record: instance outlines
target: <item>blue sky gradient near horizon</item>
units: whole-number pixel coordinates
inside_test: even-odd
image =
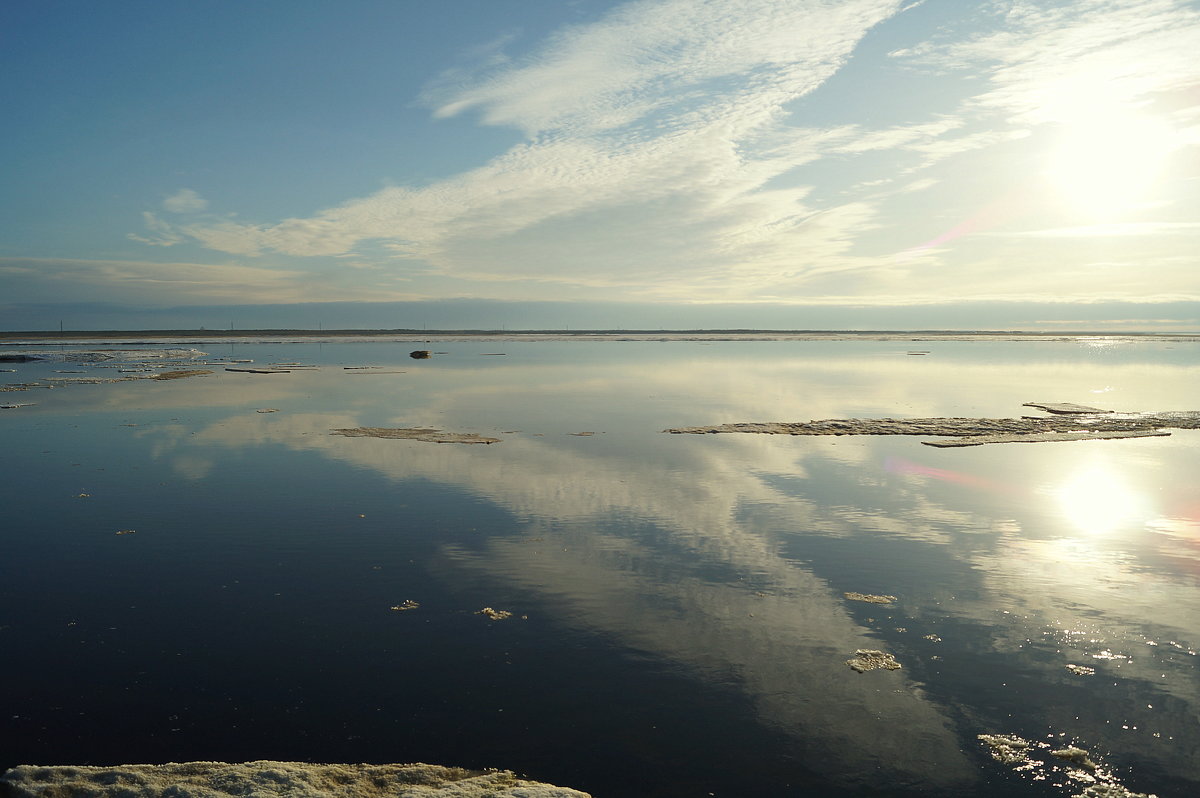
[[[584,327],[938,328],[1200,330],[1200,3],[1181,0],[708,0],[494,0],[207,3],[14,0],[0,7],[0,89],[8,123],[0,134],[0,329],[215,327]]]

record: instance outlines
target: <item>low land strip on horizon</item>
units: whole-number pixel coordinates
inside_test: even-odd
[[[55,341],[148,339],[155,340],[204,340],[297,338],[400,337],[406,340],[427,340],[450,337],[491,338],[502,337],[514,340],[542,338],[577,339],[591,337],[645,339],[700,337],[711,340],[761,339],[766,340],[848,340],[877,338],[942,339],[947,340],[994,337],[1059,340],[1086,337],[1134,338],[1140,339],[1200,341],[1200,332],[1139,332],[1100,330],[791,330],[765,329],[538,329],[520,330],[498,329],[398,329],[197,329],[0,331],[0,341]]]

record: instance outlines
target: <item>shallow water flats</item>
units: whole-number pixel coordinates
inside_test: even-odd
[[[9,361],[26,364],[24,371],[39,376],[39,380],[0,385],[0,391],[7,392],[28,390],[39,387],[49,388],[67,385],[98,385],[146,379],[169,380],[213,373],[207,369],[179,368],[167,371],[161,370],[173,366],[193,366],[204,353],[197,350],[167,348],[154,350],[51,350],[4,354]],[[119,376],[105,377],[86,369],[45,369],[46,364],[67,362],[96,369],[115,370]],[[50,374],[81,376],[48,376]]]
[[[192,360],[206,355],[207,353],[194,349],[166,347],[129,349],[115,348],[34,349],[4,352],[0,356],[0,362],[20,362],[25,363],[50,361],[54,362],[99,363],[115,361],[130,361]]]
[[[47,389],[55,387],[49,384],[44,384],[37,382],[25,382],[19,383],[0,384],[0,392],[20,392],[38,388]]]

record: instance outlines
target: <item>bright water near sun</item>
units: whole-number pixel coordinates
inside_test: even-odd
[[[861,417],[1013,417],[1027,401],[1072,402],[1127,411],[1200,409],[1200,343],[1152,341],[1081,342],[531,342],[464,340],[429,344],[430,359],[410,359],[411,343],[211,344],[206,357],[316,366],[273,375],[224,371],[171,381],[71,384],[4,395],[30,406],[0,411],[3,447],[0,645],[5,700],[0,722],[0,769],[15,765],[272,759],[326,762],[424,762],[509,769],[606,797],[1080,795],[1097,772],[1049,756],[1035,768],[994,760],[978,734],[1016,734],[1036,750],[1073,745],[1085,750],[1105,782],[1163,797],[1194,795],[1200,786],[1200,431],[1144,439],[930,449],[917,438],[663,434],[664,428],[732,422]],[[500,438],[490,445],[341,437],[330,431],[350,427],[426,427]],[[67,361],[17,365],[7,382],[119,374]],[[859,648],[891,653],[902,668],[856,672],[845,664]],[[890,605],[849,599],[846,592],[897,597]]]

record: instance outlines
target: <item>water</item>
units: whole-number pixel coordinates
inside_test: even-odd
[[[1196,344],[1161,342],[436,342],[431,360],[409,359],[410,343],[211,344],[208,357],[320,365],[319,369],[264,375],[224,372],[182,380],[78,385],[3,395],[36,406],[0,411],[3,461],[0,585],[1,766],[256,759],[432,763],[505,768],[603,796],[1073,795],[1087,786],[1064,762],[1021,771],[990,759],[979,733],[1086,748],[1106,778],[1161,797],[1193,795],[1200,783],[1200,431],[1178,431],[1168,438],[930,449],[914,438],[662,434],[669,426],[847,417],[1014,416],[1024,401],[1067,401],[1125,410],[1198,409],[1200,366]],[[331,429],[427,426],[502,438],[492,446],[336,437]],[[6,382],[118,374],[71,361],[16,365]],[[844,663],[860,647],[893,653],[903,668],[857,674]],[[845,591],[897,596],[892,606],[846,600]],[[503,621],[476,614],[485,606],[514,613]]]

